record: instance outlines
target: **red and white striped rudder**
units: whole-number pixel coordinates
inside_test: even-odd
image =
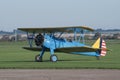
[[[102,38],[101,49],[101,54],[99,55],[104,56],[105,56],[107,52],[106,44],[104,40]]]

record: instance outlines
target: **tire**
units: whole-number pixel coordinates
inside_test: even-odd
[[[96,56],[96,59],[99,60],[100,60],[100,56]]]
[[[51,55],[50,57],[50,61],[55,62],[57,62],[58,58],[56,55]]]
[[[39,54],[35,56],[35,62],[42,62],[42,59]]]

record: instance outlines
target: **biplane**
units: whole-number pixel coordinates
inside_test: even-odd
[[[84,39],[84,35],[86,31],[93,31],[95,30],[89,27],[83,26],[70,26],[68,27],[48,27],[32,28],[18,28],[18,30],[21,30],[27,32],[27,38],[29,43],[29,47],[22,47],[25,49],[33,51],[40,51],[40,54],[36,55],[35,57],[35,61],[38,62],[42,62],[43,60],[43,56],[45,52],[46,51],[50,51],[50,61],[54,62],[58,61],[58,59],[57,55],[53,54],[56,52],[61,52],[73,54],[82,55],[91,56],[95,56],[98,60],[100,56],[105,56],[107,50],[105,41],[101,38],[103,37],[99,37],[93,45],[91,46],[86,45]],[[70,34],[74,37],[69,37],[70,35]],[[33,44],[35,44],[35,47],[33,47]],[[64,34],[67,36],[62,36]],[[69,34],[69,36],[66,35]]]

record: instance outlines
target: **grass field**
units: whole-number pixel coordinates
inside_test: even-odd
[[[50,52],[46,52],[43,58],[44,62],[34,62],[34,56],[38,54],[40,52],[35,52],[29,51],[22,49],[22,47],[27,45],[27,43],[25,42],[0,42],[0,69],[31,69],[89,69],[87,68],[92,69],[120,69],[120,40],[107,40],[107,47],[112,51],[109,51],[105,57],[101,57],[101,60],[97,60],[95,59],[97,58],[88,56],[74,55],[62,53],[54,53],[58,56],[59,60],[58,62],[54,62],[54,63],[49,61],[50,54],[48,53]],[[88,44],[90,44],[91,42],[91,41],[89,41]]]

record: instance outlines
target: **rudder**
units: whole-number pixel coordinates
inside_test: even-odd
[[[107,52],[106,44],[105,40],[102,39],[101,47],[101,51],[100,55],[103,56],[105,56]]]

